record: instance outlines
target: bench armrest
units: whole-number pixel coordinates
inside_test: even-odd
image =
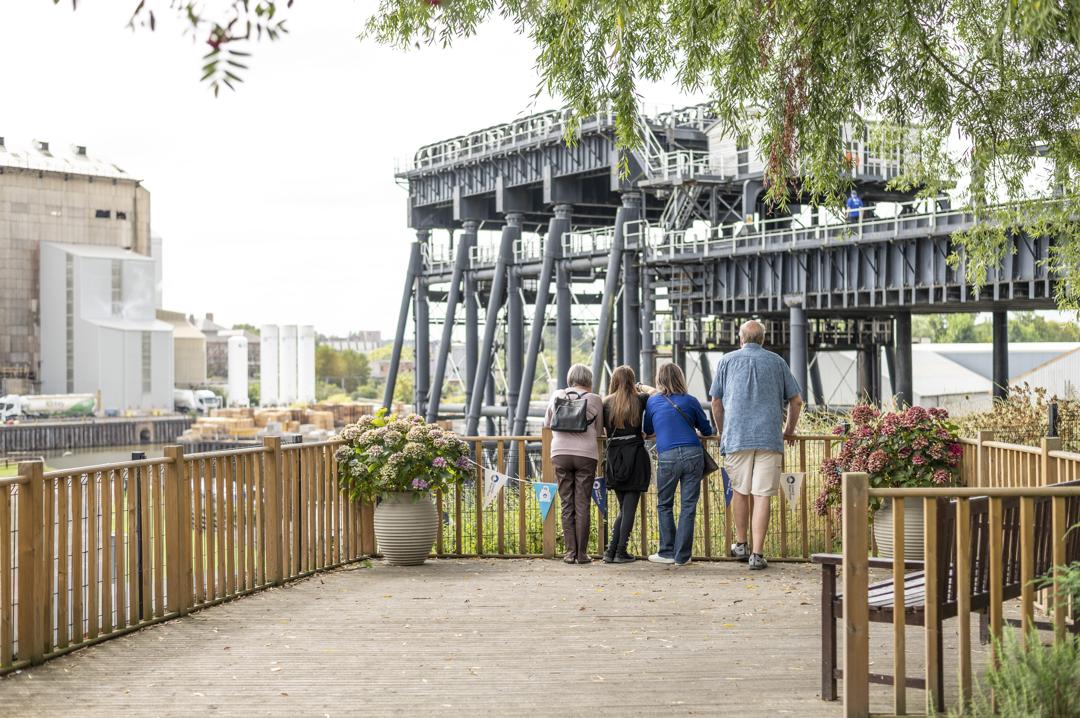
[[[812,555],[811,559],[813,563],[836,566],[842,565],[844,557],[840,554],[819,553]],[[867,564],[871,568],[878,568],[885,569],[894,567],[892,558],[870,557]],[[924,562],[920,560],[909,560],[905,559],[904,566],[907,569],[920,569],[924,567]]]

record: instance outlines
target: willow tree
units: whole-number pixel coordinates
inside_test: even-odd
[[[1058,300],[1061,307],[1080,308],[1080,230],[1072,205],[1080,185],[1080,0],[499,0],[381,0],[360,36],[403,49],[442,45],[482,32],[484,20],[501,16],[536,47],[539,88],[564,101],[578,118],[609,106],[615,111],[617,141],[624,150],[633,150],[641,140],[635,88],[640,81],[673,79],[685,91],[706,91],[714,100],[714,111],[732,135],[744,134],[752,122],[766,169],[767,201],[783,204],[793,191],[816,202],[835,202],[843,190],[847,169],[840,127],[865,128],[869,120],[913,129],[895,134],[917,157],[893,183],[933,197],[959,178],[969,178],[963,198],[987,220],[955,238],[971,280],[978,285],[1010,248],[1009,233],[1054,234],[1050,269],[1059,276]],[[215,90],[241,82],[250,43],[283,36],[291,0],[139,0],[133,8],[132,27],[154,27],[161,11],[177,17],[188,31],[208,44],[202,77]]]

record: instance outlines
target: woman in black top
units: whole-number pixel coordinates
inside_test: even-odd
[[[640,497],[648,488],[651,476],[651,464],[642,433],[643,414],[648,396],[637,383],[633,369],[625,365],[615,368],[611,375],[609,393],[604,399],[604,424],[608,438],[605,465],[605,477],[607,488],[615,491],[620,512],[612,525],[612,534],[603,558],[606,563],[624,563],[636,560],[627,550],[628,543]]]

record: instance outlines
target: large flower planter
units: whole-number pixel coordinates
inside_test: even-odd
[[[904,560],[923,560],[924,546],[924,518],[922,498],[904,498]],[[893,518],[891,502],[894,499],[886,499],[882,508],[873,513],[873,530],[879,556],[887,558],[893,557]]]
[[[413,493],[402,492],[389,494],[380,500],[374,511],[374,531],[379,550],[389,564],[403,566],[423,564],[430,553],[438,531],[438,518],[435,505],[429,494],[418,495]]]

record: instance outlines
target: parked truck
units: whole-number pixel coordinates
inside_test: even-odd
[[[207,414],[212,410],[221,406],[221,399],[214,392],[207,390],[174,389],[174,410],[180,413]]]
[[[19,419],[73,417],[92,416],[97,408],[97,398],[95,394],[65,394],[61,395],[7,395],[0,398],[0,423]]]

